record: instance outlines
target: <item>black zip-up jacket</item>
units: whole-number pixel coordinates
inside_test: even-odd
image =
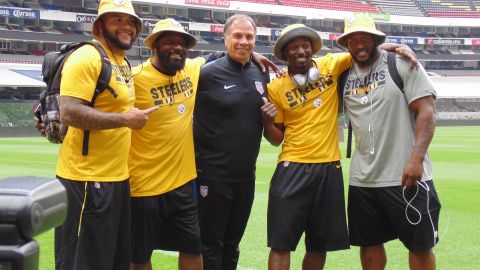
[[[263,104],[262,96],[266,96],[266,85],[269,80],[269,75],[263,73],[251,60],[244,66],[233,60],[228,55],[208,64],[201,69],[193,121],[194,139],[198,177],[203,179],[226,182],[255,181],[255,166],[261,142],[263,127],[260,108]]]

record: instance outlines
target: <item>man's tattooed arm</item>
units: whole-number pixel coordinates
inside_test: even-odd
[[[60,115],[62,123],[66,124],[70,126],[86,130],[103,130],[124,127],[128,127],[132,129],[139,129],[143,127],[148,119],[148,114],[158,109],[158,107],[154,107],[144,110],[140,110],[134,107],[125,113],[119,113],[103,112],[89,106],[87,101],[78,98],[66,96],[60,96]]]

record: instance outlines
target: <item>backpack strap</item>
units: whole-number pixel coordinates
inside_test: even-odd
[[[98,78],[97,83],[94,94],[92,98],[91,105],[93,107],[95,99],[105,90],[108,90],[115,98],[119,95],[115,91],[109,84],[111,79],[112,71],[112,67],[111,62],[108,56],[102,46],[96,42],[90,42],[98,51],[100,53],[102,66],[101,65],[101,70]]]
[[[404,93],[404,86],[403,81],[398,71],[396,64],[396,54],[392,52],[388,52],[387,55],[387,62],[389,73],[391,77],[395,83],[402,93]]]
[[[337,91],[339,96],[339,112],[343,112],[343,101],[344,95],[343,97],[344,90],[349,73],[350,73],[351,67],[350,68],[346,70],[341,74],[339,78],[339,82],[337,87]],[[346,158],[350,158],[351,156],[352,133],[352,128],[350,120],[349,119],[348,124],[347,141]]]
[[[344,95],[343,97],[344,91],[344,90],[349,73],[350,73],[351,67],[344,71],[343,71],[339,77],[338,81],[337,90],[339,102],[339,107],[338,105],[339,112],[343,112],[343,101]]]
[[[351,158],[351,154],[352,140],[352,126],[350,121],[349,119],[348,126],[347,144],[346,154],[346,158]]]
[[[108,56],[102,46],[96,42],[81,42],[82,45],[88,44],[92,45],[96,48],[99,53],[101,57],[101,70],[97,82],[93,96],[89,104],[90,107],[94,107],[95,101],[96,99],[103,91],[108,90],[112,94],[115,99],[118,95],[113,88],[109,85],[111,78],[112,72],[112,68],[110,60]],[[82,149],[82,155],[88,155],[88,148],[90,132],[89,130],[84,130],[83,142]]]

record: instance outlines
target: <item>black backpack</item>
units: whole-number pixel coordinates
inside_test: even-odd
[[[404,86],[403,81],[398,71],[396,64],[396,54],[392,52],[387,52],[387,63],[390,76],[402,93],[404,93]],[[349,74],[350,68],[349,68],[340,75],[337,90],[339,97],[339,111],[343,111],[343,94],[345,85]],[[348,125],[347,146],[346,153],[346,157],[349,158],[351,157],[352,132],[351,123],[349,120]]]
[[[46,136],[51,143],[62,143],[68,129],[68,125],[63,125],[60,120],[60,112],[59,103],[61,74],[66,58],[77,49],[85,45],[89,44],[94,46],[100,54],[102,62],[101,71],[98,78],[93,97],[89,104],[93,108],[96,97],[106,89],[116,98],[117,94],[114,89],[109,86],[112,72],[111,62],[103,48],[97,42],[81,42],[63,45],[59,52],[50,52],[45,55],[42,67],[43,80],[46,84],[46,89],[40,95],[39,105],[34,113],[40,121],[44,123]],[[84,134],[82,150],[82,155],[88,155],[88,151],[89,131],[85,129]]]

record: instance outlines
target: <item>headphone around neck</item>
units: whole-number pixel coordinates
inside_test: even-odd
[[[292,81],[295,86],[296,87],[302,91],[308,90],[306,89],[309,88],[315,88],[316,84],[319,80],[320,76],[318,68],[316,63],[314,60],[310,60],[314,63],[315,67],[310,67],[306,73],[307,74],[296,74],[292,76],[291,77]]]

